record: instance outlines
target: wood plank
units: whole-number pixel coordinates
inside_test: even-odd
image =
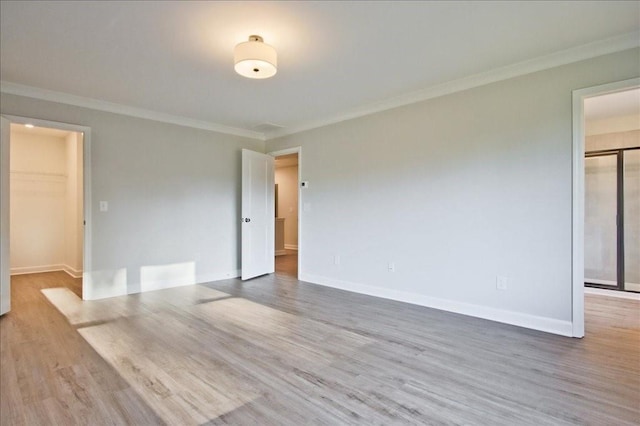
[[[499,425],[640,424],[640,301],[586,295],[586,338],[572,339],[469,317],[308,284],[295,279],[293,256],[279,273],[244,282],[230,280],[83,303],[72,289],[79,285],[64,272],[13,276],[13,312],[0,318],[0,394],[0,425],[61,424],[278,424],[490,424]]]

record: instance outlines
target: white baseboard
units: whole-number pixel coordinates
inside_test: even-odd
[[[589,287],[585,287],[584,292],[586,294],[598,295],[603,296],[618,298],[634,300],[640,300],[640,293],[634,293],[627,291],[621,291],[608,289],[604,289]]]
[[[83,275],[83,271],[81,270],[77,270],[73,268],[68,265],[61,265],[63,266],[63,270],[72,277],[75,278],[81,278]]]
[[[60,264],[56,264],[52,265],[47,265],[24,267],[15,267],[10,269],[10,275],[17,275],[37,273],[50,272],[60,271],[64,270],[64,265]]]
[[[18,275],[49,272],[63,271],[65,272],[74,278],[81,278],[83,274],[82,270],[77,270],[67,265],[63,264],[57,264],[55,265],[46,265],[27,267],[17,267],[11,268],[10,273],[12,275]]]
[[[637,283],[625,282],[625,289],[629,291],[640,292],[640,283]]]
[[[298,245],[290,244],[286,244],[284,245],[285,249],[289,250],[293,250],[297,251],[298,249]]]
[[[389,289],[335,279],[311,274],[300,273],[299,280],[334,288],[368,295],[427,307],[489,320],[565,336],[571,337],[573,333],[571,322],[510,311],[434,297],[413,293]]]

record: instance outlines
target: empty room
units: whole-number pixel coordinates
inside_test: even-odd
[[[640,1],[4,1],[0,2],[0,425],[371,425],[422,424],[473,425],[640,425],[640,166]]]

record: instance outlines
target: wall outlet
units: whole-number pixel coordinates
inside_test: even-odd
[[[340,256],[336,255],[334,257],[334,265],[340,265]]]
[[[108,202],[106,201],[100,201],[99,204],[99,208],[100,212],[104,212],[108,211]]]
[[[389,262],[388,265],[388,271],[391,272],[395,272],[395,264],[393,262]]]
[[[496,289],[500,291],[506,291],[508,287],[508,278],[505,276],[497,276],[496,279]]]

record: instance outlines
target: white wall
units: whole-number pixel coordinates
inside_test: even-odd
[[[285,247],[297,249],[298,243],[298,166],[289,166],[287,167],[280,167],[275,169],[275,183],[278,184],[278,217],[285,218]]]
[[[87,223],[92,232],[92,268],[84,274],[84,297],[90,299],[213,280],[237,275],[239,267],[240,150],[244,148],[264,152],[264,142],[202,130],[18,96],[1,94],[1,114],[31,117],[91,127],[91,159],[92,223]],[[109,212],[98,212],[99,201],[109,201]]]
[[[571,335],[571,286],[572,90],[638,77],[639,49],[632,49],[460,92],[411,105],[268,141],[267,151],[303,146],[302,180],[309,180],[310,187],[302,191],[302,203],[307,205],[301,237],[301,279],[564,334]],[[496,276],[508,276],[508,291],[496,291]],[[395,272],[388,272],[389,261],[395,263]],[[333,262],[336,255],[340,256],[340,265]]]
[[[65,214],[67,173],[66,166],[66,141],[61,137],[33,134],[11,132],[10,191],[11,202],[10,217],[11,228],[10,239],[11,273],[22,273],[61,269],[65,259]]]

